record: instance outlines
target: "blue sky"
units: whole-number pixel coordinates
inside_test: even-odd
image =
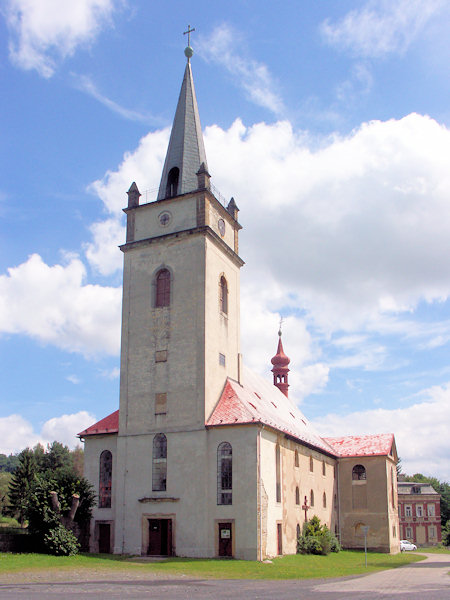
[[[225,3],[128,0],[75,0],[64,5],[54,0],[7,0],[2,4],[0,25],[1,115],[0,168],[0,325],[1,381],[0,452],[18,451],[27,445],[58,439],[73,446],[74,434],[118,407],[121,282],[121,253],[116,247],[125,240],[122,208],[133,179],[142,191],[157,188],[184,67],[187,24],[192,25],[193,70],[212,182],[228,198],[234,196],[241,211],[242,299],[242,348],[246,364],[269,378],[270,359],[276,350],[278,322],[282,314],[284,349],[291,358],[290,393],[324,436],[394,431],[405,472],[421,472],[450,480],[450,261],[450,60],[450,8],[445,0],[279,2],[236,1]]]

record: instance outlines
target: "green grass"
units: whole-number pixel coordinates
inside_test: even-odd
[[[403,553],[395,555],[368,553],[368,567],[364,563],[364,553],[355,551],[344,551],[328,556],[296,555],[277,558],[268,564],[251,561],[206,559],[171,558],[158,562],[145,562],[141,559],[108,555],[91,555],[83,554],[73,557],[57,557],[35,554],[0,554],[0,574],[31,571],[76,570],[79,577],[84,570],[104,571],[106,575],[112,569],[117,571],[142,574],[146,572],[154,574],[206,578],[233,579],[298,579],[335,577],[362,574],[401,566],[424,559],[419,554]]]
[[[450,547],[444,547],[432,546],[430,547],[419,547],[417,551],[417,553],[423,552],[437,554],[450,554]]]

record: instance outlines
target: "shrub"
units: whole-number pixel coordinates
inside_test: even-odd
[[[43,543],[46,551],[50,554],[58,556],[72,556],[78,553],[80,546],[75,535],[61,524],[58,525],[49,530],[43,537]]]
[[[330,531],[326,525],[320,525],[320,519],[315,515],[310,521],[304,524],[303,529],[303,533],[299,537],[297,541],[297,553],[306,554],[327,555],[331,552],[339,552],[341,548],[338,540]]]

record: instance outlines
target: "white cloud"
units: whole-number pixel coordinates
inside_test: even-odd
[[[0,332],[12,334],[25,334],[44,343],[50,343],[68,351],[79,352],[87,356],[99,353],[110,354],[118,354],[120,339],[120,322],[121,290],[117,288],[86,284],[85,280],[86,276],[85,267],[78,258],[71,258],[66,265],[47,266],[39,255],[33,254],[24,264],[8,269],[8,274],[0,276]]]
[[[76,385],[82,382],[81,381],[79,377],[73,374],[66,376],[66,378],[67,380],[75,385]]]
[[[20,415],[16,414],[5,417],[0,417],[0,453],[9,454],[16,453],[27,447],[34,447],[38,442],[45,446],[54,441],[58,441],[73,448],[80,443],[76,434],[96,422],[96,417],[85,411],[81,411],[77,413],[54,418],[45,422],[40,432],[34,432],[32,424],[25,419]]]
[[[244,56],[240,41],[241,35],[227,24],[222,24],[214,29],[210,36],[199,38],[197,44],[200,55],[226,68],[236,82],[245,92],[247,96],[252,102],[269,110],[278,115],[284,112],[283,103],[279,94],[275,91],[276,85],[266,65],[255,60]]]
[[[398,0],[394,2],[390,0],[370,0],[361,7],[351,11],[335,24],[328,19],[321,24],[321,31],[327,42],[339,48],[351,51],[355,54],[364,57],[382,57],[390,53],[404,52],[421,32],[430,19],[439,15],[441,10],[447,3],[443,0]]]
[[[74,54],[78,47],[88,45],[95,39],[106,24],[110,24],[112,16],[118,5],[122,3],[118,0],[78,0],[70,2],[61,2],[61,0],[7,0],[3,9],[7,21],[11,37],[9,43],[10,58],[19,67],[26,70],[36,69],[40,75],[47,78],[52,76],[57,66],[58,61]]]
[[[394,433],[398,452],[402,460],[403,471],[408,474],[419,472],[445,480],[450,482],[450,473],[448,457],[450,456],[450,383],[442,387],[436,386],[423,391],[420,395],[420,401],[410,406],[391,410],[387,409],[379,409],[355,412],[344,415],[330,414],[314,420],[314,424],[323,436],[353,435],[379,433]]]
[[[73,74],[73,78],[76,86],[79,90],[85,92],[94,98],[113,112],[128,120],[141,122],[154,125],[161,125],[161,119],[156,118],[150,114],[128,109],[118,104],[109,98],[102,94],[92,80],[87,75],[77,75]]]

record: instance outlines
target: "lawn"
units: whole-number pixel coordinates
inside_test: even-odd
[[[102,571],[106,574],[112,570],[141,575],[146,572],[161,575],[227,579],[299,579],[336,577],[363,574],[404,565],[424,559],[419,554],[407,553],[392,555],[377,553],[368,553],[368,567],[365,567],[363,552],[351,551],[344,551],[329,556],[295,555],[276,558],[270,563],[262,563],[251,561],[203,559],[171,558],[156,562],[149,562],[136,558],[107,555],[93,555],[83,554],[73,557],[57,557],[35,554],[16,554],[6,553],[0,554],[0,575],[19,571],[23,573],[28,572],[61,570],[68,571],[76,570],[79,577],[85,571],[95,570],[100,576]]]

